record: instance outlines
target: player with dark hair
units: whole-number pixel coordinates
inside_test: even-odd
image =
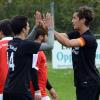
[[[91,22],[93,19],[94,15],[92,9],[86,6],[82,6],[82,7],[75,11],[73,15],[72,22],[74,30],[73,32],[66,35],[66,37],[63,35],[57,32],[55,32],[55,36],[60,43],[68,47],[72,47],[72,58],[74,73],[74,81],[76,88],[76,94],[77,100],[99,100],[100,79],[100,75],[97,69],[96,68],[95,64],[95,60],[97,45],[96,39],[91,32],[89,27]]]
[[[47,73],[48,71],[46,58],[45,53],[43,51],[39,51],[38,54],[37,64],[35,66],[38,71],[38,80],[39,86],[41,93],[42,97],[41,95],[41,100],[50,100],[50,97],[47,95],[46,88],[48,89],[53,99],[53,100],[57,100],[57,96],[55,91],[54,88],[53,88],[48,80]],[[34,33],[36,34],[35,39],[34,37],[35,41],[36,42],[41,43],[41,41],[44,41],[44,43],[47,39],[48,33],[48,29],[47,28],[45,29],[41,26],[37,26],[35,29]],[[30,85],[33,97],[34,97],[35,93],[34,92],[35,88],[32,84],[31,82]]]
[[[7,72],[8,72],[7,53],[6,53],[6,50],[7,50],[8,41],[12,39],[13,36],[12,29],[11,30],[10,21],[8,19],[5,19],[0,21],[0,38],[1,40],[0,40],[0,46],[1,48],[0,48],[0,58],[1,58],[1,60],[0,60],[0,70],[2,70],[0,71],[0,75],[3,76],[0,78],[0,100],[4,99],[2,97],[3,97],[3,88],[4,88],[5,80],[6,80]],[[41,49],[51,49],[53,47],[53,42],[52,39],[55,39],[51,37],[54,37],[52,33],[53,33],[53,29],[49,29],[48,33],[49,33],[49,37],[52,38],[51,40],[48,38],[48,39],[46,43],[42,43],[41,47],[40,47]],[[33,40],[33,38],[32,37],[34,37],[34,28],[31,33],[30,33],[31,35],[28,35],[28,37],[27,38],[31,40]],[[38,21],[39,20],[39,21],[43,19],[37,19],[39,13],[39,16],[40,16],[40,12],[38,12],[38,14],[36,15],[36,20]],[[17,30],[18,32],[19,30]],[[50,41],[52,41],[51,43]],[[3,59],[2,59],[3,58]]]
[[[11,21],[11,26],[14,33],[14,35],[15,35],[13,40],[9,42],[10,45],[10,43],[12,44],[8,47],[9,49],[8,48],[9,68],[10,66],[9,71],[6,84],[4,92],[4,100],[12,99],[16,96],[12,95],[17,93],[16,97],[17,96],[20,98],[15,97],[17,98],[15,99],[17,100],[21,100],[19,99],[24,100],[26,98],[29,100],[32,99],[29,91],[28,90],[28,82],[30,78],[28,74],[29,74],[29,71],[28,69],[26,73],[26,75],[25,72],[21,73],[24,75],[24,73],[26,76],[25,81],[23,78],[22,83],[26,84],[24,85],[23,85],[20,92],[16,89],[18,89],[15,84],[18,82],[14,82],[16,81],[21,80],[20,79],[18,75],[13,82],[12,78],[13,80],[14,76],[12,74],[13,71],[15,76],[16,76],[17,71],[18,71],[19,74],[19,70],[18,70],[15,71],[14,68],[16,66],[18,66],[18,63],[16,63],[21,61],[16,57],[20,58],[18,57],[22,56],[23,59],[23,57],[25,53],[26,56],[27,55],[27,56],[24,61],[21,59],[24,63],[26,59],[30,59],[29,62],[30,60],[29,66],[32,65],[32,58],[35,59],[36,59],[34,55],[37,55],[35,54],[34,54],[30,56],[29,55],[33,52],[29,52],[32,50],[30,49],[34,50],[33,53],[35,52],[37,46],[34,46],[34,44],[32,48],[32,44],[34,42],[26,40],[25,40],[28,34],[29,29],[29,25],[27,19],[27,17],[23,16],[18,16],[14,17]],[[50,43],[50,39],[48,39],[47,43],[42,43],[41,47],[39,48],[41,49],[48,49],[52,47],[53,45],[53,44],[49,46],[48,46]],[[32,70],[30,70],[34,75],[33,75],[35,78],[32,79],[36,79],[34,84],[38,91],[39,87],[38,89],[37,79],[36,75],[36,71],[33,67]],[[48,28],[49,28],[51,24],[52,27],[51,21],[51,17],[48,13],[47,17],[49,18],[47,20],[48,24]],[[54,28],[50,28],[48,31],[49,35],[50,34],[49,38],[50,36],[54,38],[52,29]],[[25,65],[25,63],[21,64],[18,68],[20,69],[20,68],[24,67],[24,65],[28,66],[27,62],[27,60]],[[38,95],[37,95],[39,91],[37,92],[36,90],[36,100],[40,100],[40,96]],[[20,53],[22,52],[18,52],[21,50],[22,51],[25,50],[23,55],[20,55]],[[32,40],[31,38],[35,35],[30,34],[32,35],[30,36],[27,37],[30,38]],[[17,46],[19,47],[18,48],[19,50],[18,51],[16,50],[13,48],[17,48]],[[22,84],[19,83],[17,86],[20,87]],[[20,56],[18,56],[17,57],[17,53],[18,53]],[[31,45],[28,45],[28,41],[29,43]],[[22,92],[28,92],[26,93],[22,94],[24,93]],[[29,97],[31,99],[28,99],[28,95]],[[20,39],[22,40],[24,41],[20,41]],[[12,81],[8,81],[10,80],[11,78],[11,80]],[[16,60],[16,61],[14,60],[15,58]],[[18,42],[20,42],[17,44],[17,43]],[[27,49],[30,48],[29,50]],[[15,88],[15,92],[14,90]],[[25,94],[25,98],[24,97]],[[37,15],[38,17],[38,14]],[[37,20],[38,22],[38,19]],[[34,38],[33,39],[34,41]],[[18,45],[19,45],[21,46],[19,46]],[[44,47],[45,45],[45,48]],[[26,71],[26,68],[25,69]],[[24,83],[25,82],[27,83]],[[13,85],[10,85],[11,84]],[[27,54],[28,53],[28,55]]]
[[[1,20],[0,23],[0,40],[1,38],[0,43],[0,77],[1,75],[0,82],[0,100],[3,100],[3,91],[4,87],[7,74],[8,70],[7,57],[7,51],[6,53],[8,41],[12,39],[11,35],[12,36],[13,36],[12,29],[11,31],[10,23],[9,19],[3,19],[5,20]]]
[[[37,78],[35,74],[36,72],[37,71],[33,68],[32,67],[32,59],[34,54],[36,54],[40,47],[40,45],[41,44],[37,43],[27,40],[25,40],[30,28],[29,27],[28,18],[24,16],[16,16],[11,19],[11,27],[14,34],[14,36],[13,40],[9,41],[8,46],[8,61],[9,67],[8,74],[4,90],[3,99],[4,100],[33,100],[32,96],[31,95],[29,87],[30,76],[31,72],[30,74],[31,71],[33,74],[34,79]],[[37,87],[38,89],[38,84],[36,80],[35,82],[37,83]],[[36,99],[39,100],[41,99]]]

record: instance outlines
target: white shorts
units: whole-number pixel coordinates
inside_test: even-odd
[[[0,94],[0,100],[3,100],[3,94]]]
[[[50,100],[50,97],[48,96],[44,96],[44,98],[43,96],[41,100]]]

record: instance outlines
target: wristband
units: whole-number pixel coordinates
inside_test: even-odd
[[[36,91],[35,92],[35,96],[41,96],[41,94],[40,90]]]

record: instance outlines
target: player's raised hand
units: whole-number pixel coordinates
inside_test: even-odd
[[[37,27],[42,20],[42,17],[40,12],[38,11],[37,10],[34,16],[35,16],[35,24]]]
[[[50,28],[54,28],[54,23],[53,16],[49,13],[48,12],[46,13],[45,22],[47,27]]]

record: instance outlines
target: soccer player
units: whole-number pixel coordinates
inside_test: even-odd
[[[26,33],[29,33],[27,32],[28,31],[28,29],[27,30],[25,30],[26,29],[23,24],[25,24],[24,20],[22,20],[22,22],[21,22],[21,19],[18,20],[18,19],[15,18],[16,20],[14,20],[15,22],[14,24],[15,26],[13,27],[13,25],[12,25],[12,28],[14,31],[16,36],[16,35],[17,32],[18,34],[17,37],[19,37],[20,38],[21,37],[21,38],[26,38],[27,37],[27,34],[24,34],[26,32]],[[54,40],[54,35],[53,34],[52,28],[49,28],[50,27],[50,25],[53,25],[51,24],[51,17],[50,14],[47,14],[47,17],[48,19],[47,19],[47,22],[48,22],[48,28],[49,29],[48,32],[50,35],[48,37],[50,36],[53,37]],[[7,95],[9,96],[9,93],[6,91],[9,90],[10,93],[12,92],[9,89],[10,89],[9,87],[11,87],[9,86],[10,84],[9,81],[7,81],[7,85],[5,86],[5,90],[4,90],[4,99],[6,99],[6,97],[8,98]],[[52,45],[50,45],[51,47],[48,46],[49,43],[50,43],[50,39],[48,39],[49,42],[48,43],[43,43],[43,45],[41,45],[41,47],[39,48],[44,49],[44,46],[46,46],[46,48],[45,49],[50,49],[53,46],[53,44]],[[11,62],[11,64],[9,63],[10,65],[9,66],[11,66],[11,67],[14,66],[12,65],[12,61],[13,61],[13,53],[11,53],[11,57],[9,58],[9,62]],[[21,30],[20,27],[17,27],[22,24],[21,28],[23,29]],[[18,33],[20,30],[21,36],[20,36],[20,34]],[[14,96],[10,95],[12,99]],[[26,51],[28,52],[30,52],[26,50],[25,52],[26,53]],[[15,98],[19,100],[19,98]],[[8,55],[8,57],[10,56]],[[12,69],[14,69],[13,67]],[[8,78],[8,80],[10,79]],[[16,87],[14,87],[16,89]],[[38,98],[36,100],[38,100]],[[16,39],[16,38],[13,38]],[[9,52],[8,52],[9,55]],[[34,74],[34,71],[33,71]],[[26,31],[24,32],[24,31]],[[11,74],[9,73],[9,74]],[[6,87],[6,86],[8,86]],[[14,91],[13,92],[14,93]],[[39,94],[37,93],[37,94]],[[16,20],[17,20],[17,21]],[[19,22],[18,22],[19,21]],[[11,22],[12,23],[12,22]],[[23,27],[22,26],[23,26]],[[10,47],[10,46],[9,46]],[[10,48],[9,48],[10,49]],[[9,50],[8,50],[9,51]],[[34,53],[34,52],[33,52]],[[31,64],[31,63],[30,63]],[[10,69],[11,69],[11,68]],[[31,72],[32,72],[32,71]],[[34,75],[35,76],[35,75]],[[9,76],[8,77],[9,77]],[[11,77],[10,77],[11,78]],[[15,82],[14,82],[15,83]],[[13,84],[14,85],[14,84]],[[8,99],[7,100],[8,100]]]
[[[13,35],[12,32],[10,24],[10,21],[7,19],[3,19],[5,20],[0,21],[0,40],[1,38],[0,43],[0,74],[2,77],[0,79],[0,100],[3,100],[3,91],[6,78],[8,70],[7,55],[6,50],[7,52],[7,45],[9,40],[11,40]]]
[[[8,60],[9,68],[6,84],[5,84],[3,100],[33,100],[32,96],[31,95],[29,87],[30,76],[31,72],[30,74],[31,71],[33,74],[34,79],[36,78],[36,74],[35,76],[36,71],[33,67],[32,69],[32,59],[34,54],[36,54],[40,47],[40,44],[38,43],[32,42],[34,41],[25,40],[29,31],[30,28],[29,27],[28,18],[24,16],[15,16],[17,17],[13,17],[11,21],[11,27],[13,32],[15,36],[14,36],[13,40],[9,41],[8,46]],[[36,79],[36,84],[38,84]],[[40,100],[40,98],[36,99],[39,100]]]
[[[47,73],[48,68],[47,67],[47,63],[45,53],[43,51],[39,51],[38,54],[37,65],[34,67],[37,67],[38,73],[38,79],[39,87],[41,91],[41,96],[42,94],[41,100],[50,100],[50,98],[47,94],[46,91],[46,87],[48,89],[51,95],[53,100],[57,100],[57,96],[55,90],[54,89],[49,82],[47,76],[48,76]],[[34,33],[36,34],[35,38],[35,42],[41,43],[41,40],[45,42],[47,40],[48,30],[49,29],[45,29],[41,26],[37,26],[39,27],[36,27]],[[35,93],[34,95],[34,85],[33,87],[32,83],[30,83],[30,87],[34,98]]]
[[[7,19],[4,20],[0,21],[0,40],[1,38],[0,43],[0,77],[1,75],[0,80],[0,100],[3,100],[3,91],[6,78],[8,70],[7,58],[7,54],[6,49],[7,51],[7,45],[8,41],[12,39],[11,35],[12,37],[13,35],[10,25],[10,21]]]
[[[93,19],[93,14],[92,10],[88,7],[87,6],[83,6],[74,12],[72,19],[72,24],[75,31],[67,35],[66,36],[66,37],[58,32],[54,32],[55,36],[60,43],[68,47],[72,47],[72,58],[74,73],[74,81],[76,88],[76,94],[77,100],[99,100],[100,82],[100,75],[97,69],[96,70],[95,62],[95,58],[97,46],[97,44],[96,40],[91,31],[89,27],[90,25],[90,23]]]

